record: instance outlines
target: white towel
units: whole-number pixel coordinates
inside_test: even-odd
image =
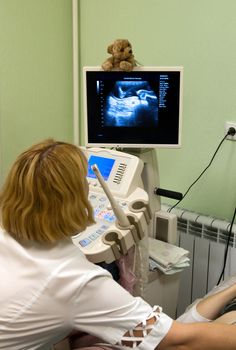
[[[182,271],[184,267],[189,266],[190,260],[188,257],[189,253],[190,252],[182,248],[166,242],[164,242],[150,237],[148,238],[149,244],[150,268],[152,269],[159,268],[162,272],[170,274]]]

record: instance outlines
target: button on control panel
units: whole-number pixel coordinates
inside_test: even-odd
[[[81,238],[78,242],[81,247],[86,247],[94,243],[101,235],[105,233],[109,226],[115,222],[116,218],[112,209],[109,201],[105,195],[98,193],[89,192],[89,199],[94,211],[94,217],[97,224],[89,227],[89,234],[84,234],[88,229],[80,234]],[[128,207],[128,203],[124,200],[118,201],[118,203],[122,208],[123,210]]]

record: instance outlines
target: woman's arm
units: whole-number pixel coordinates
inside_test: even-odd
[[[164,339],[160,343],[156,349],[157,350],[223,350],[236,350],[236,327],[233,325],[229,325],[214,323],[205,323],[185,324],[179,323],[175,321]]]

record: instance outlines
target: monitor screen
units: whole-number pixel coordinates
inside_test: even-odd
[[[182,91],[183,67],[137,67],[132,72],[115,71],[107,72],[98,67],[84,67],[84,90],[85,124],[86,146],[128,148],[176,147],[180,147],[181,143],[182,99]]]

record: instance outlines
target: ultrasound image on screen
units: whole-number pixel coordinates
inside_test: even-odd
[[[158,97],[152,89],[147,81],[117,81],[106,99],[104,111],[104,126],[117,127],[136,127],[149,126],[151,125],[156,126],[158,122]]]
[[[148,147],[148,145],[171,145],[175,146],[179,144],[180,108],[181,95],[180,82],[180,71],[157,70],[140,70],[128,72],[118,71],[107,72],[100,70],[90,70],[89,67],[86,71],[85,107],[87,122],[87,131],[88,144],[102,146],[106,145],[120,147],[129,145],[131,147]]]

